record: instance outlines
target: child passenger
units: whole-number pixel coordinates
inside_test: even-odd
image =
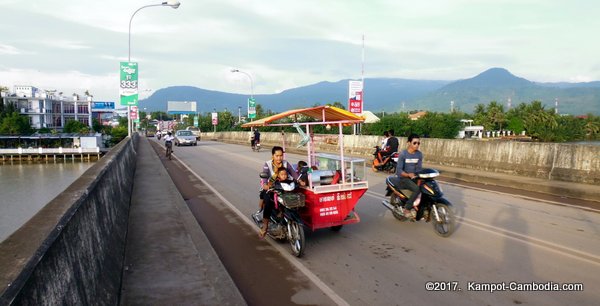
[[[287,189],[284,184],[288,186],[292,186],[292,190],[296,187],[295,186],[295,182],[291,179],[288,178],[288,173],[286,168],[282,167],[278,168],[274,176],[270,178],[269,182],[270,186],[273,186],[271,188],[277,191],[283,191]],[[291,191],[291,190],[287,190],[287,191]]]
[[[274,199],[274,194],[277,193],[280,195],[284,192],[289,191],[293,191],[296,187],[295,183],[293,179],[289,179],[287,169],[284,167],[279,167],[275,172],[273,176],[268,180],[269,191],[266,195],[264,203],[263,220],[267,220],[263,225],[259,233],[259,238],[264,238],[268,230],[268,220],[272,213],[275,206]]]

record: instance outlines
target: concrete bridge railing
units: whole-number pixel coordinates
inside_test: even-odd
[[[35,305],[39,304],[60,305],[118,305],[124,259],[130,202],[136,163],[136,153],[137,135],[132,139],[122,141],[63,192],[51,201],[23,226],[0,244],[0,305]]]
[[[498,140],[492,141],[462,140],[426,138],[421,141],[421,150],[425,156],[425,162],[429,164],[440,165],[517,175],[554,180],[593,184],[600,184],[600,146],[571,144],[502,141]],[[368,160],[372,160],[373,147],[380,144],[381,136],[357,135],[344,135],[344,141],[345,154],[363,157]],[[286,150],[306,152],[305,146],[297,150],[296,145],[301,140],[297,133],[288,133],[284,135],[274,132],[261,132],[261,143],[266,146],[280,145],[285,137]],[[232,143],[249,144],[250,131],[230,132],[203,133],[202,138]],[[336,135],[315,135],[317,141],[317,151],[339,151]],[[405,148],[407,137],[399,137],[400,148]]]

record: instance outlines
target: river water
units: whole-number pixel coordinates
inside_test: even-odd
[[[4,240],[33,216],[50,201],[63,191],[86,171],[95,162],[68,162],[64,163],[6,164],[0,164],[0,242]]]

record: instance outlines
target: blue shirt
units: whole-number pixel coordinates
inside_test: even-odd
[[[402,172],[409,173],[416,173],[422,169],[422,164],[423,156],[422,152],[418,150],[411,154],[408,150],[404,150],[400,153],[399,157],[396,171],[396,175],[401,176]]]

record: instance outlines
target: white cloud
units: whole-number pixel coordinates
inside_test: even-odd
[[[0,44],[0,54],[10,55],[13,54],[19,54],[20,52],[16,47],[9,45]]]
[[[131,59],[140,63],[140,87],[156,90],[169,86],[186,85],[230,92],[249,93],[248,77],[228,72],[233,67],[252,74],[255,93],[272,93],[317,82],[360,77],[362,51],[361,36],[365,34],[365,77],[391,77],[452,80],[471,77],[491,67],[502,67],[533,81],[553,81],[600,80],[599,42],[593,38],[600,22],[595,13],[600,10],[600,3],[587,1],[497,0],[434,0],[415,2],[388,0],[356,1],[228,0],[182,1],[180,9],[153,7],[140,10],[132,20]],[[118,96],[117,62],[128,60],[128,25],[133,12],[153,1],[143,0],[66,1],[50,0],[33,0],[24,5],[22,1],[0,0],[0,10],[5,14],[0,21],[0,85],[7,86],[24,83],[40,87],[53,87],[65,92],[90,90],[99,99],[116,101]]]

